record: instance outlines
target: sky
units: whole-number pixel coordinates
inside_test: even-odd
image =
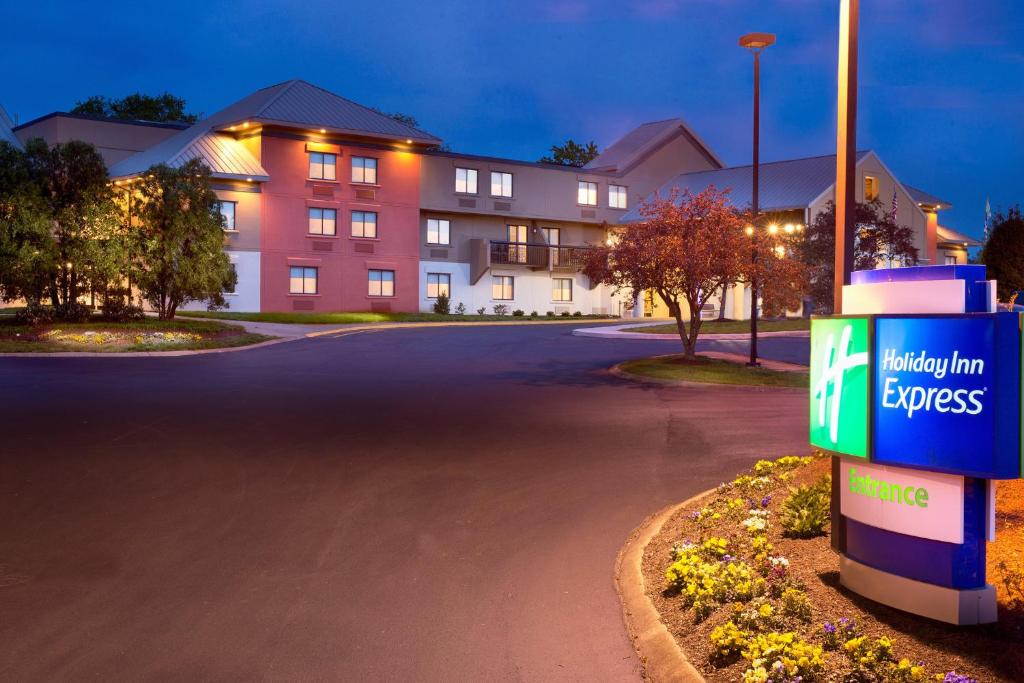
[[[729,166],[751,162],[752,58],[736,41],[750,31],[776,32],[778,43],[763,54],[761,156],[764,161],[835,153],[838,0],[564,0],[374,1],[272,0],[144,2],[69,2],[0,0],[0,104],[23,123],[96,94],[118,97],[135,92],[171,92],[186,99],[191,111],[210,114],[258,88],[298,77],[366,105],[416,116],[422,128],[444,139],[454,151],[535,160],[564,139],[593,140],[602,148],[642,122],[681,116]],[[859,148],[875,150],[899,179],[951,202],[955,207],[939,215],[942,224],[972,235],[981,235],[986,197],[996,212],[1024,201],[1024,3],[1019,0],[861,0]]]

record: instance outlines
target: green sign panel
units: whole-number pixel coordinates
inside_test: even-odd
[[[868,355],[870,342],[868,318],[813,319],[811,325],[810,390],[810,444],[826,450],[856,457],[867,457],[868,436],[869,378]]]

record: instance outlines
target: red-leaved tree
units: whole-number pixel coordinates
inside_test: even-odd
[[[612,285],[616,291],[625,291],[634,296],[647,290],[656,292],[674,318],[686,357],[693,359],[701,325],[700,310],[727,283],[740,281],[751,258],[751,242],[745,231],[745,221],[728,203],[728,192],[710,186],[696,195],[674,189],[667,198],[657,196],[638,207],[644,222],[626,226],[617,234],[611,245],[596,249],[583,270],[593,281]],[[684,307],[688,314],[689,322],[684,320]]]

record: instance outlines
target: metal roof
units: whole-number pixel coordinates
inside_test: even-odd
[[[229,136],[215,133],[208,133],[196,139],[188,146],[167,162],[169,166],[179,167],[188,161],[195,158],[201,159],[217,177],[264,181],[269,179],[269,175],[255,158],[240,142]]]
[[[984,245],[980,241],[944,226],[937,225],[937,234],[938,242],[955,243],[967,247],[976,247]]]
[[[759,210],[764,211],[776,211],[806,208],[835,184],[836,160],[835,154],[816,157],[761,163],[759,183]],[[752,165],[745,165],[719,169],[679,174],[663,185],[658,191],[661,196],[667,197],[676,186],[682,191],[688,190],[692,193],[700,192],[713,185],[720,190],[730,189],[729,200],[734,207],[745,208],[752,205]],[[619,222],[625,223],[636,222],[643,219],[635,205]],[[858,163],[871,152],[860,151],[856,154]]]
[[[952,208],[952,204],[915,187],[904,184],[904,187],[910,195],[913,201],[918,204],[923,205],[933,206],[937,208]]]
[[[12,129],[12,123],[5,110],[0,105],[0,141],[4,141],[9,143],[17,149],[24,149],[21,141],[17,138]]]
[[[679,117],[665,120],[642,124],[628,133],[604,150],[601,154],[586,165],[585,170],[625,173],[653,151],[678,133],[685,135],[699,148],[714,165],[721,167],[725,165],[704,142]]]
[[[213,153],[210,159],[215,176],[236,178],[240,157],[250,154],[240,144],[199,142],[200,138],[227,129],[233,124],[248,122],[305,128],[324,128],[330,131],[388,140],[407,139],[431,145],[441,143],[440,139],[301,80],[292,80],[256,91],[190,127],[152,147],[118,163],[111,170],[112,178],[136,175],[159,163],[169,163],[192,149],[194,154],[200,154],[199,147],[209,153],[219,150],[229,158]],[[244,161],[245,165],[259,164],[253,159]],[[216,138],[233,139],[230,135],[224,134]],[[261,175],[267,175],[261,167]]]
[[[597,175],[602,176],[617,175],[605,170],[595,169],[587,167],[579,167],[570,165],[522,160],[484,155],[480,155],[438,150],[427,150],[422,153],[426,156],[431,156],[465,160],[471,162],[491,163],[498,165],[514,165],[527,166],[551,170],[573,172],[580,175]]]

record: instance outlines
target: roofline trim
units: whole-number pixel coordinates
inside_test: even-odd
[[[165,128],[177,130],[185,130],[194,125],[184,122],[159,122],[131,119],[120,119],[108,117],[93,116],[68,112],[56,111],[38,117],[13,127],[12,130],[17,131],[21,129],[52,118],[61,117],[78,120],[84,120],[97,122],[160,128]]]

